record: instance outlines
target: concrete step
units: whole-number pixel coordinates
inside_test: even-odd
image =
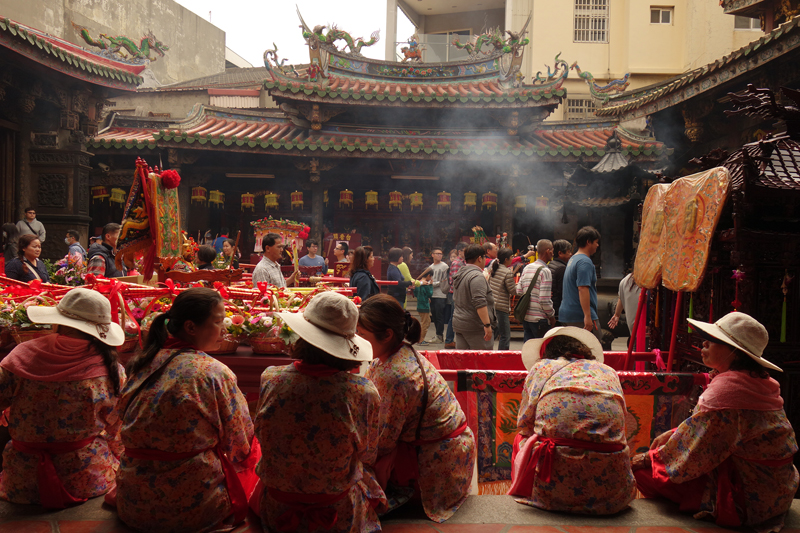
[[[633,501],[630,508],[614,516],[598,517],[544,511],[516,503],[510,496],[481,495],[469,497],[451,519],[442,524],[436,524],[427,519],[419,503],[409,504],[382,518],[383,531],[394,533],[672,533],[709,533],[708,529],[721,529],[710,522],[694,520],[689,514],[680,513],[675,505],[668,502],[641,499]],[[103,498],[99,496],[81,505],[58,511],[48,511],[33,505],[19,505],[0,501],[0,533],[133,533],[117,517],[116,512],[103,504]],[[785,533],[796,533],[800,525],[800,500],[795,500],[786,520]],[[235,529],[233,533],[254,533],[262,531],[257,516],[251,513],[246,523]]]

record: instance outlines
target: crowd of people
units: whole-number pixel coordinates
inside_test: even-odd
[[[508,348],[510,314],[522,317],[525,339],[521,360],[528,371],[517,416],[510,492],[520,503],[547,510],[598,515],[616,514],[628,506],[638,490],[647,498],[668,498],[699,518],[709,517],[724,526],[754,526],[760,531],[779,531],[800,479],[792,461],[798,447],[780,395],[780,386],[766,371],[781,369],[763,357],[769,340],[766,329],[751,316],[734,311],[712,324],[689,319],[703,340],[702,361],[712,370],[710,383],[690,417],[652,442],[649,451],[631,456],[626,439],[624,395],[616,372],[604,364],[597,313],[596,276],[591,257],[599,247],[600,233],[588,226],[578,231],[574,242],[539,240],[534,251],[516,257],[507,247],[460,243],[443,262],[444,250],[433,249],[432,262],[416,279],[410,275],[411,249],[390,249],[388,278],[398,282],[384,295],[371,272],[375,258],[369,246],[338,250],[361,305],[333,291],[314,296],[303,313],[278,313],[299,339],[292,347],[293,364],[265,369],[254,418],[230,368],[205,353],[218,346],[226,311],[219,292],[197,287],[179,293],[170,309],[154,319],[142,350],[123,369],[116,352],[126,335],[112,320],[109,299],[92,289],[74,288],[55,306],[27,307],[31,322],[52,325],[55,334],[22,343],[0,361],[0,404],[11,438],[3,453],[0,499],[58,509],[102,495],[130,528],[141,531],[227,531],[243,521],[249,508],[258,513],[267,531],[379,531],[381,516],[417,498],[429,519],[443,523],[459,509],[470,491],[477,446],[465,414],[443,377],[416,349],[432,322],[436,339],[448,335],[458,349],[491,350],[496,334],[502,350]],[[6,265],[32,279],[43,276],[40,235],[29,232],[18,237],[18,254]],[[97,273],[111,270],[120,226],[107,224],[100,243],[74,248]],[[280,274],[281,238],[266,236],[259,277],[276,285],[293,281]],[[225,235],[218,253],[211,244],[199,247],[201,265],[235,260],[234,245]],[[620,301],[608,326],[615,327],[623,309],[634,307],[639,288],[628,276],[620,283]],[[420,321],[404,308],[408,292],[415,294]],[[311,266],[323,269],[314,242],[308,243]],[[73,247],[77,236],[69,231],[64,242]],[[528,308],[512,309],[514,296]]]

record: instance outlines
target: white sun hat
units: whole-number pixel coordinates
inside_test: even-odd
[[[588,347],[595,358],[598,362],[603,363],[604,359],[602,346],[594,334],[585,329],[571,326],[553,328],[548,331],[543,338],[531,339],[524,344],[522,350],[522,363],[528,371],[542,356],[542,349],[546,342],[556,336],[566,336],[574,338]]]
[[[707,336],[741,350],[761,365],[774,370],[783,372],[781,368],[763,358],[763,353],[769,342],[769,336],[765,327],[749,315],[739,312],[731,312],[718,320],[713,324],[692,319],[688,319],[689,323]]]
[[[374,357],[371,343],[355,333],[358,321],[358,310],[355,304],[343,295],[331,291],[321,293],[315,296],[302,313],[281,312],[277,314],[297,335],[312,345],[339,359],[358,361],[370,361]]]
[[[125,340],[125,335],[123,329],[111,320],[111,307],[108,299],[95,290],[83,288],[75,288],[68,292],[55,307],[37,306],[31,306],[27,308],[28,316],[33,323],[46,324],[54,324],[68,326],[93,336],[109,346],[121,346]]]

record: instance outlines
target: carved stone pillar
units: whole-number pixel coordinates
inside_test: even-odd
[[[506,180],[505,187],[499,192],[498,203],[498,222],[501,232],[507,232],[509,239],[509,246],[511,246],[514,232],[514,204],[521,172],[520,168],[517,164],[513,164],[505,171]]]
[[[321,248],[323,236],[324,185],[321,181],[311,182],[311,200],[312,216],[310,236],[313,238],[317,239]]]
[[[91,219],[89,215],[89,173],[91,169],[89,161],[92,154],[78,150],[38,149],[29,149],[30,172],[27,181],[27,191],[19,197],[27,196],[27,201],[20,206],[33,205],[37,211],[37,218],[45,227],[47,234],[43,247],[42,257],[52,259],[63,257],[68,250],[63,240],[67,230],[74,229],[80,233],[82,243],[86,244]],[[97,221],[100,226],[110,221]]]

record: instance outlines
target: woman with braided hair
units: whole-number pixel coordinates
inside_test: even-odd
[[[216,291],[204,288],[191,288],[179,294],[168,312],[160,315],[153,321],[143,352],[129,362],[128,371],[130,378],[123,390],[119,405],[122,422],[121,436],[125,449],[120,459],[116,498],[106,498],[107,503],[116,504],[120,519],[133,529],[149,532],[187,532],[228,531],[246,518],[249,498],[257,481],[255,466],[261,455],[245,398],[237,386],[236,377],[229,368],[204,352],[216,348],[219,343],[225,312],[222,298]]]
[[[373,345],[373,362],[365,375],[375,384],[381,396],[380,419],[382,424],[375,467],[376,476],[389,497],[390,510],[408,501],[414,492],[414,480],[418,483],[421,500],[427,516],[436,523],[449,519],[467,498],[471,484],[476,453],[474,437],[467,424],[465,415],[445,380],[427,359],[416,352],[412,345],[420,340],[421,330],[420,323],[401,307],[393,297],[381,294],[372,297],[361,305],[357,332]]]
[[[33,323],[52,324],[55,334],[21,343],[0,362],[0,410],[6,410],[3,419],[12,438],[3,451],[3,468],[0,474],[0,498],[16,503],[41,505],[47,508],[63,508],[106,493],[113,488],[122,447],[119,436],[120,423],[117,405],[125,375],[117,360],[116,347],[124,343],[124,333],[121,327],[111,321],[111,307],[107,298],[94,290],[77,288],[67,293],[55,307],[29,306],[26,312]]]

